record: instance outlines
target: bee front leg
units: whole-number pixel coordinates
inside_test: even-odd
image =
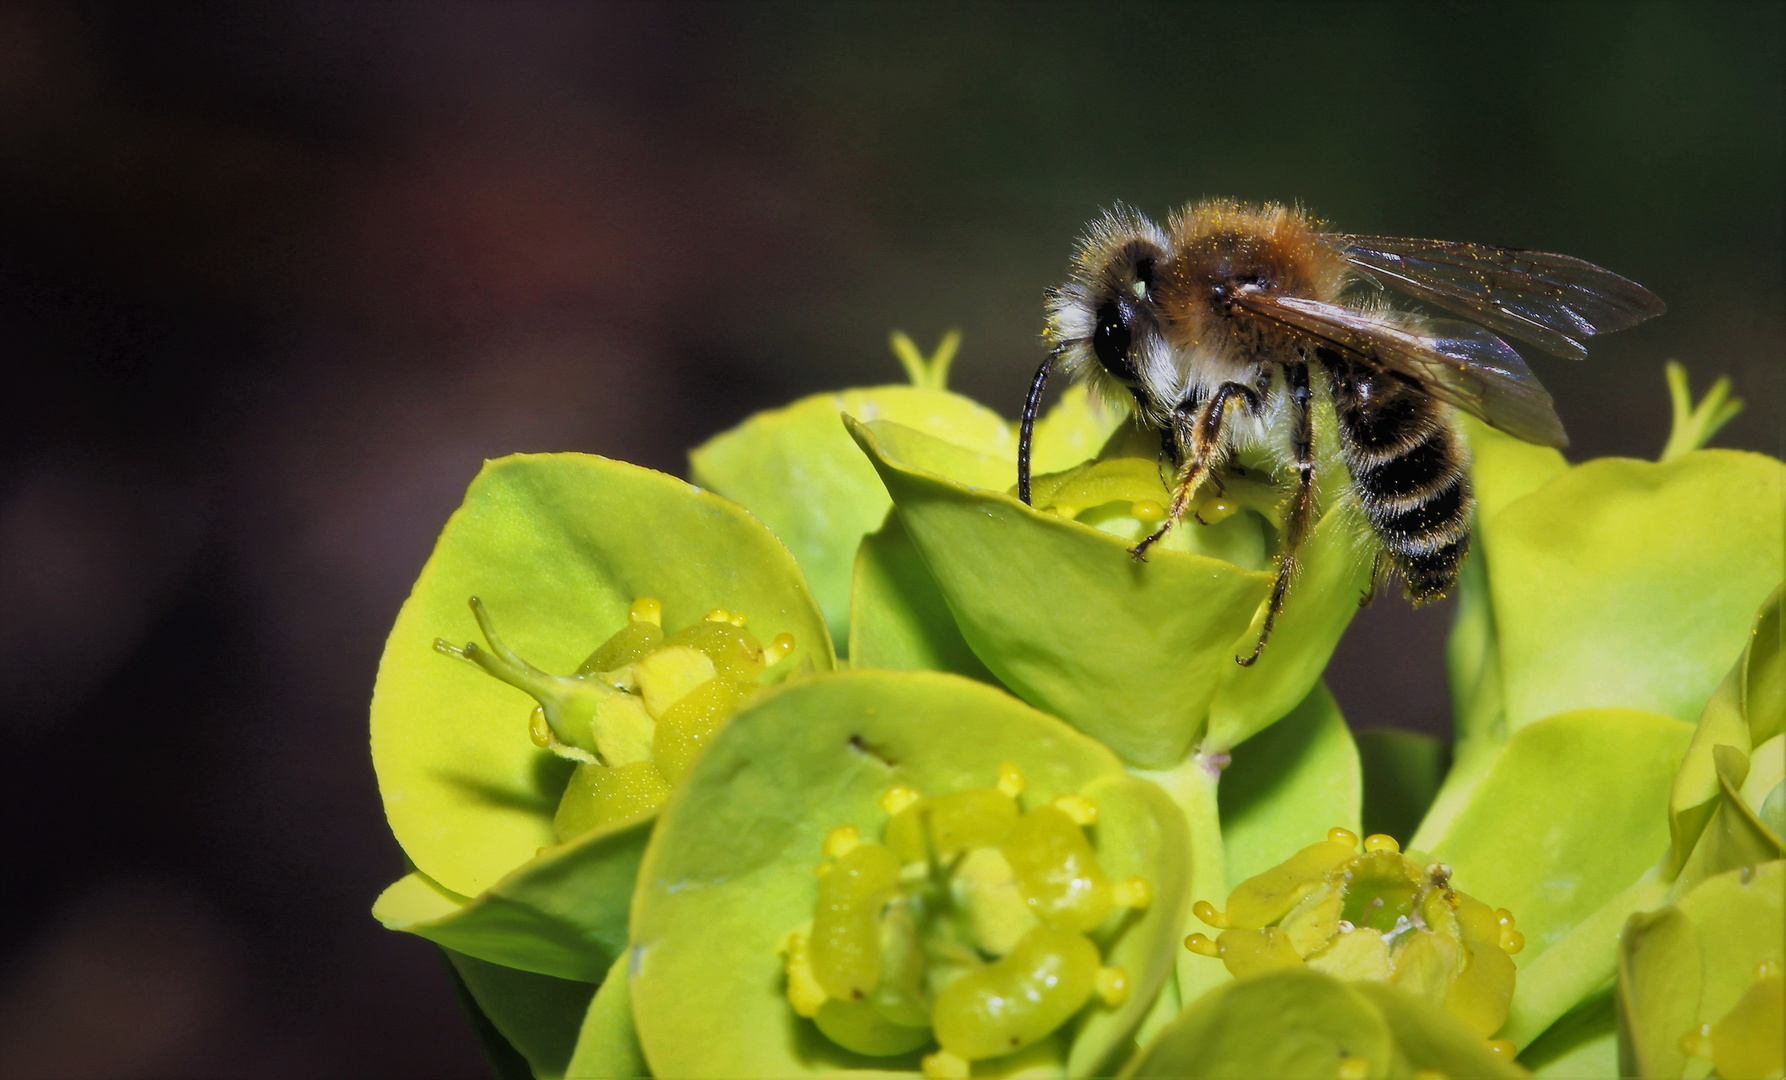
[[[1235,398],[1251,403],[1255,396],[1249,387],[1224,382],[1196,410],[1194,416],[1186,426],[1189,430],[1189,451],[1179,471],[1170,508],[1159,527],[1129,551],[1135,561],[1144,561],[1147,550],[1164,536],[1188,512],[1192,499],[1225,450],[1222,435],[1227,407]]]
[[[1296,479],[1284,517],[1283,539],[1278,570],[1269,599],[1259,640],[1249,657],[1235,657],[1240,666],[1250,666],[1257,661],[1266,646],[1298,567],[1299,551],[1309,532],[1314,518],[1315,484],[1313,413],[1308,369],[1304,363],[1291,363],[1284,366],[1286,388],[1293,424],[1292,447]]]

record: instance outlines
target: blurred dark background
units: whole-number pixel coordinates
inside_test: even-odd
[[[1719,442],[1782,451],[1782,6],[1776,5],[673,6],[248,4],[0,7],[0,410],[0,817],[6,824],[0,951],[0,1073],[10,1077],[471,1077],[484,1069],[432,949],[374,925],[369,902],[403,867],[382,819],[366,750],[365,708],[383,635],[441,524],[483,458],[517,450],[583,449],[680,472],[685,448],[756,409],[824,388],[896,379],[886,331],[905,328],[927,347],[950,325],[966,331],[956,386],[1013,414],[1036,360],[1041,287],[1061,276],[1078,226],[1119,198],[1156,214],[1203,194],[1301,201],[1345,230],[1492,241],[1582,255],[1647,284],[1671,304],[1665,319],[1597,343],[1586,363],[1536,360],[1582,455],[1656,455],[1668,428],[1662,361],[1682,358],[1700,385],[1728,373],[1751,405]],[[1354,724],[1445,728],[1441,645],[1449,613],[1384,602],[1363,615],[1336,657],[1331,679]]]

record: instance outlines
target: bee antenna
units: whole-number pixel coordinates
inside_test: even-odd
[[[1031,505],[1030,462],[1034,423],[1039,409],[1039,403],[1051,368],[1056,360],[1073,342],[1067,341],[1056,346],[1038,368],[1025,401],[1020,428],[1020,441],[1018,453],[1018,493],[1020,501],[1025,505]]]

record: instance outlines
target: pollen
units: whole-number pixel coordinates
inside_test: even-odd
[[[1026,781],[1022,771],[1014,764],[1006,762],[999,764],[998,772],[997,789],[1014,799],[1022,794],[1026,788]]]
[[[634,600],[628,611],[629,622],[646,623],[661,626],[662,612],[662,605],[660,601],[651,597],[642,597]]]
[[[1357,834],[1350,830],[1342,827],[1336,827],[1329,830],[1326,837],[1328,841],[1355,848],[1359,841]]]
[[[1097,806],[1092,800],[1082,795],[1070,794],[1055,797],[1052,804],[1061,810],[1077,824],[1083,827],[1095,824],[1097,817]]]
[[[895,815],[919,801],[922,797],[920,793],[911,787],[903,785],[896,785],[883,793],[877,803],[881,810],[890,815]]]
[[[833,859],[842,857],[861,844],[860,832],[855,825],[846,824],[834,828],[827,833],[823,842],[822,849],[825,855]]]
[[[1400,853],[1399,844],[1391,835],[1378,833],[1367,836],[1364,841],[1364,848],[1366,852],[1381,852]]]
[[[1227,929],[1232,925],[1229,919],[1209,902],[1205,900],[1199,900],[1193,906],[1193,914],[1206,925],[1218,929]]]

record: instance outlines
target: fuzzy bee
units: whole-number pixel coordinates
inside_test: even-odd
[[[1571,359],[1585,356],[1582,339],[1636,325],[1665,311],[1664,303],[1646,289],[1605,269],[1568,256],[1478,244],[1329,233],[1298,208],[1209,200],[1187,206],[1161,226],[1123,207],[1093,223],[1079,246],[1070,281],[1047,292],[1046,359],[1037,372],[1023,410],[1018,494],[1029,503],[1029,446],[1046,377],[1057,368],[1160,434],[1163,455],[1177,469],[1171,506],[1161,525],[1130,552],[1138,560],[1185,515],[1197,493],[1237,448],[1282,448],[1292,471],[1277,572],[1258,644],[1240,663],[1249,666],[1263,652],[1297,569],[1298,550],[1315,519],[1314,395],[1325,392],[1336,414],[1338,443],[1357,500],[1379,543],[1371,593],[1394,573],[1415,606],[1440,598],[1452,588],[1468,547],[1473,508],[1466,449],[1452,419],[1456,407],[1519,439],[1558,448],[1568,443],[1550,397],[1502,334]],[[1372,283],[1472,321],[1434,318],[1389,306]]]

